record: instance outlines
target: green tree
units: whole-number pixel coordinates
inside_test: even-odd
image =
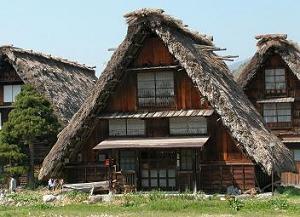
[[[24,85],[22,88],[21,93],[17,96],[14,105],[13,103],[14,109],[9,114],[8,121],[4,125],[0,133],[0,163],[4,168],[4,175],[18,175],[23,174],[28,170],[29,186],[34,187],[34,147],[36,144],[45,143],[52,144],[56,141],[57,135],[61,126],[58,120],[54,114],[50,103],[46,98],[41,95],[32,87],[28,85]]]

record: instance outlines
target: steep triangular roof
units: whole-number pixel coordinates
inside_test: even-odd
[[[283,34],[268,34],[256,36],[257,41],[257,51],[248,63],[242,68],[240,73],[236,80],[239,85],[243,88],[245,88],[247,84],[251,81],[254,76],[264,64],[270,55],[277,54],[279,55],[298,79],[300,79],[300,51],[299,46],[295,43],[287,39],[287,35]]]
[[[109,97],[113,92],[127,67],[131,63],[134,56],[136,56],[140,46],[148,33],[155,33],[162,40],[172,55],[177,59],[179,63],[185,70],[203,96],[207,98],[210,103],[242,151],[258,164],[270,175],[273,167],[277,172],[288,171],[295,171],[294,162],[291,154],[278,138],[271,133],[265,126],[263,120],[241,89],[234,81],[225,63],[212,50],[213,45],[211,41],[203,35],[190,32],[181,22],[163,14],[163,10],[147,9],[142,9],[125,15],[129,24],[127,36],[114,53],[110,61],[97,82],[92,94],[77,113],[76,113],[67,127],[61,132],[57,142],[45,159],[39,175],[40,179],[59,175],[64,164],[64,159],[74,157],[92,131],[96,118],[105,108]],[[271,142],[275,142],[275,146],[272,150],[269,146]]]
[[[4,64],[9,63],[25,84],[30,84],[39,92],[45,96],[52,104],[55,112],[61,122],[66,124],[78,110],[84,101],[88,96],[97,79],[94,69],[68,60],[40,53],[11,46],[2,46],[0,49],[0,63]]]

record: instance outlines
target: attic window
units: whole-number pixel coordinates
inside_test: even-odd
[[[174,76],[173,72],[167,71],[169,72],[151,72],[139,73],[137,74],[138,90],[138,102],[139,106],[144,107],[149,107],[153,106],[158,107],[163,107],[172,106],[174,103]]]
[[[275,90],[276,91],[281,90],[285,90],[286,88],[285,70],[286,69],[266,69],[265,72],[265,88],[267,92],[271,92]]]
[[[287,123],[291,122],[291,103],[266,103],[265,105],[264,103],[264,108],[263,115],[266,122],[267,123]]]

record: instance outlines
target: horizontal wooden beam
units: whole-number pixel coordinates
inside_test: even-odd
[[[166,66],[162,66],[148,67],[139,67],[133,68],[129,68],[125,71],[140,71],[155,70],[163,70],[172,69],[176,69],[180,66],[178,65],[170,65]]]

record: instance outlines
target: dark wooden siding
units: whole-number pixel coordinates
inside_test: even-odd
[[[153,36],[146,39],[143,46],[140,50],[138,55],[134,61],[133,64],[134,67],[155,66],[159,66],[174,65],[175,61],[174,57],[170,54],[167,48],[161,40],[157,37]]]

